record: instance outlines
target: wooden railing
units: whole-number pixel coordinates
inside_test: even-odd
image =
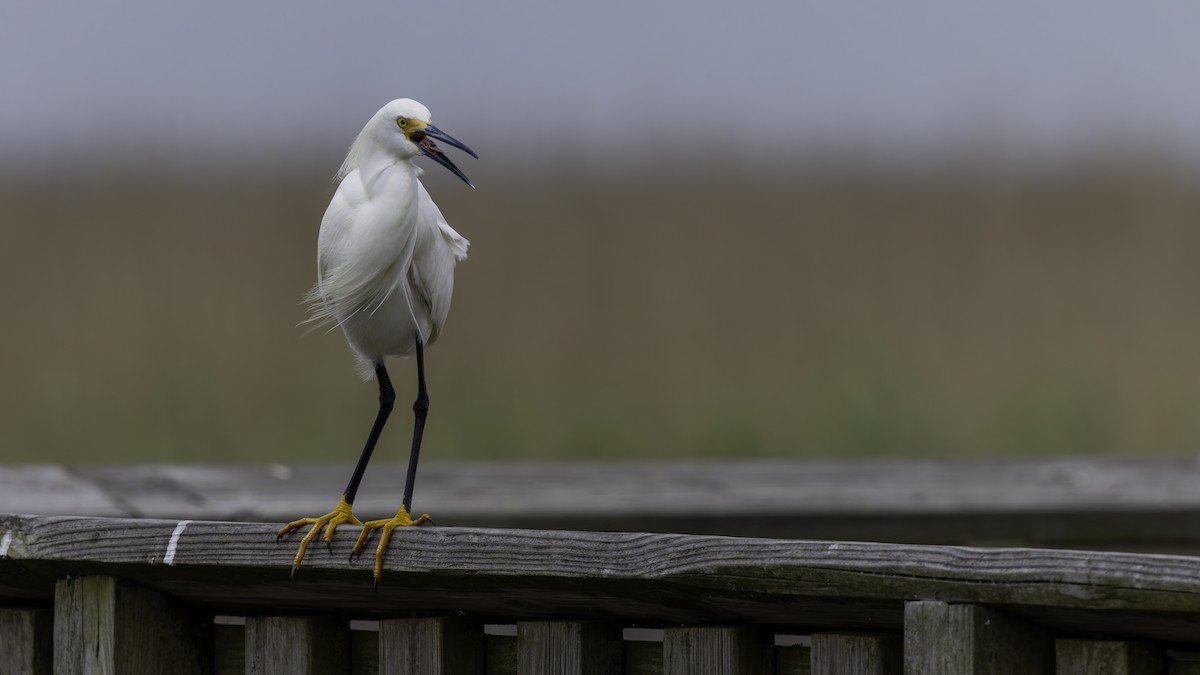
[[[1014,548],[977,548],[659,534],[513,530],[432,527],[397,531],[386,559],[382,584],[374,591],[369,562],[347,562],[356,527],[340,529],[331,553],[315,545],[293,581],[289,575],[295,541],[275,542],[276,524],[60,517],[0,516],[0,642],[0,673],[101,673],[226,673],[581,674],[662,673],[677,675],[802,673],[944,675],[956,674],[1200,673],[1200,583],[1200,557]]]
[[[924,461],[570,464],[430,463],[422,466],[414,506],[433,515],[440,525],[538,529],[609,530],[961,545],[1022,545],[1200,554],[1200,463],[1194,459],[1110,460],[928,462]],[[111,468],[50,466],[0,467],[0,513],[282,522],[331,510],[351,466],[286,466],[224,467],[159,465]],[[359,516],[386,517],[395,513],[404,479],[404,466],[380,463],[368,471],[354,507]]]

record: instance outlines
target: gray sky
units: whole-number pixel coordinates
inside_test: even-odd
[[[771,157],[848,144],[900,155],[936,152],[969,139],[990,139],[1017,154],[1077,149],[1111,133],[1200,155],[1200,4],[1195,2],[894,0],[717,3],[706,0],[571,2],[344,2],[295,0],[172,3],[150,0],[62,3],[44,0],[5,0],[0,6],[0,160],[47,167],[114,156],[243,161],[290,152],[340,153],[373,111],[392,97],[413,96],[430,107],[438,124],[489,157],[532,159],[581,152],[600,157],[636,156],[648,142],[696,157]]]

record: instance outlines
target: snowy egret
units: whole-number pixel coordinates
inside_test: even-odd
[[[350,558],[359,555],[372,529],[383,530],[376,551],[374,578],[378,584],[385,549],[395,527],[420,525],[430,520],[427,514],[414,518],[409,514],[424,424],[429,406],[425,377],[424,350],[437,339],[447,317],[451,299],[455,263],[465,259],[469,242],[450,227],[420,180],[421,171],[412,161],[420,155],[434,160],[474,187],[467,178],[433,141],[438,140],[478,157],[470,148],[434,126],[428,108],[411,99],[397,99],[385,105],[369,121],[353,143],[337,177],[340,182],[322,220],[318,241],[318,281],[308,297],[316,322],[335,322],[343,331],[366,380],[373,374],[379,385],[379,410],[349,482],[335,509],[322,517],[296,519],[279,530],[279,538],[302,526],[311,525],[294,558],[293,575],[322,527],[330,552],[334,531],[344,522],[363,526]],[[415,352],[419,391],[415,403],[413,437],[402,504],[394,518],[361,523],[351,511],[364,472],[396,398],[385,365],[385,357],[405,357]]]

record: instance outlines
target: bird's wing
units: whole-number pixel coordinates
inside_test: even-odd
[[[383,204],[369,197],[354,171],[341,182],[323,218],[318,243],[318,282],[308,296],[312,322],[334,321],[340,324],[351,315],[359,311],[374,312],[399,286],[402,293],[407,291],[402,282],[412,259],[415,242],[414,231],[418,221],[416,209],[397,209],[394,203]]]
[[[417,187],[419,220],[424,223],[436,222],[441,238],[441,242],[457,263],[466,259],[469,246],[469,241],[456,232],[447,222],[423,184],[418,181]]]
[[[469,242],[450,227],[426,189],[418,182],[418,220],[416,244],[412,256],[412,264],[408,273],[411,284],[416,293],[416,300],[424,305],[430,320],[430,335],[424,336],[427,344],[432,344],[437,337],[448,315],[453,289],[453,273],[456,262],[466,259]]]

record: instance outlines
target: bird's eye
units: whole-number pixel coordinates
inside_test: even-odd
[[[401,128],[406,128],[408,124],[408,120],[401,117],[396,120],[397,125]]]

